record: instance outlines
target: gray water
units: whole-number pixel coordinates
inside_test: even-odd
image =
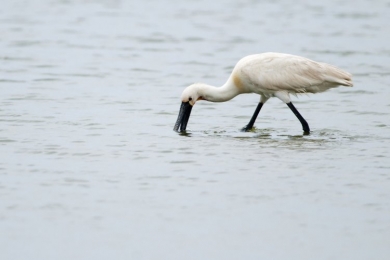
[[[202,1],[116,1],[19,0],[2,2],[0,12],[0,243],[1,260],[38,259],[241,259],[390,259],[390,14],[390,4],[386,1]],[[310,136],[302,135],[301,125],[285,104],[275,98],[267,102],[260,114],[253,132],[243,133],[238,130],[247,124],[259,100],[258,95],[241,95],[229,102],[217,104],[200,102],[194,107],[186,136],[172,131],[180,105],[180,94],[185,87],[194,82],[203,82],[218,86],[224,83],[236,62],[246,55],[268,51],[290,53],[333,64],[352,73],[355,86],[351,88],[341,87],[321,94],[293,97],[293,101],[312,129]]]

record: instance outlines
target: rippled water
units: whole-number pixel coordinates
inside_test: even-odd
[[[0,11],[0,248],[3,259],[390,259],[390,100],[389,5],[387,1],[327,1],[323,2],[255,1],[146,1],[142,2],[116,1],[26,1],[19,0],[3,2]],[[303,137],[300,123],[286,106],[277,99],[271,99],[262,109],[254,132],[243,133],[238,130],[248,123],[259,99],[257,95],[244,95],[222,104],[199,102],[193,110],[186,136],[172,131],[180,105],[180,94],[184,87],[194,82],[204,82],[215,85],[223,84],[237,61],[245,55],[267,51],[286,52],[337,65],[353,74],[355,88],[338,88],[322,94],[293,98],[293,102],[309,123],[313,133]]]

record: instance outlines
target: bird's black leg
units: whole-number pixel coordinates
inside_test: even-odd
[[[309,134],[310,133],[310,129],[308,123],[306,121],[301,115],[291,102],[287,103],[287,105],[292,111],[299,120],[301,122],[303,129],[303,130],[305,134]]]
[[[261,109],[263,105],[263,103],[261,102],[259,102],[255,111],[251,119],[247,125],[243,128],[242,129],[241,131],[246,132],[252,129],[254,124]]]

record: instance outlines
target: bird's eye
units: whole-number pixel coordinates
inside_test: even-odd
[[[189,97],[189,101],[192,101],[192,97]]]

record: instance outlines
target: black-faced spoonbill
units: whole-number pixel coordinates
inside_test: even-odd
[[[264,103],[271,97],[276,97],[285,102],[302,124],[304,133],[309,133],[310,129],[308,124],[291,102],[289,94],[319,93],[340,85],[352,87],[353,83],[350,74],[332,65],[315,61],[302,57],[288,54],[276,53],[261,53],[247,56],[241,59],[236,65],[226,83],[220,87],[216,87],[200,83],[193,84],[187,87],[183,92],[181,96],[182,102],[174,130],[182,132],[186,130],[192,108],[198,100],[205,100],[213,102],[222,102],[227,101],[240,94],[247,93],[255,93],[260,95],[260,100],[254,113],[248,124],[241,131],[247,131],[251,130],[260,111]]]

